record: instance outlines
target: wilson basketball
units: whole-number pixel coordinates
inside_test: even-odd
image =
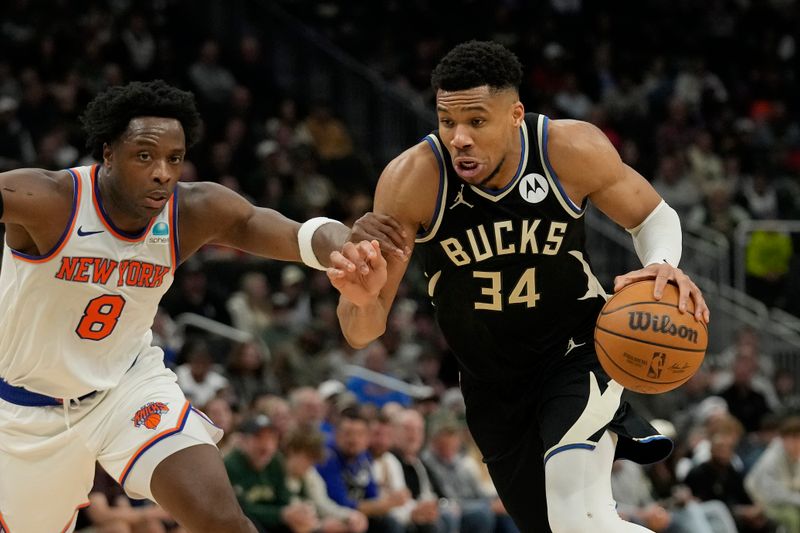
[[[676,388],[687,381],[701,367],[707,347],[708,337],[706,325],[694,319],[694,304],[689,299],[686,312],[680,313],[678,309],[679,290],[675,285],[667,284],[661,300],[657,301],[653,296],[654,280],[646,280],[629,285],[611,297],[601,311],[597,321],[594,335],[596,351],[601,364],[609,376],[626,388],[639,393],[654,394],[662,393]]]

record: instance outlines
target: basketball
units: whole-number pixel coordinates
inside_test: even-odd
[[[654,280],[646,280],[629,285],[611,297],[606,303],[597,319],[594,338],[596,350],[600,363],[609,376],[628,390],[648,394],[662,393],[676,388],[693,376],[702,364],[708,343],[707,325],[694,319],[694,306],[691,298],[687,303],[687,310],[683,314],[678,310],[679,294],[677,286],[667,283],[661,301],[656,301],[653,295]]]

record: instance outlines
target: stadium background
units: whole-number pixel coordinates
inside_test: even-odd
[[[183,180],[214,180],[298,220],[325,214],[349,223],[369,209],[374,185],[383,164],[436,126],[428,75],[438,59],[456,43],[472,38],[498,40],[516,52],[525,66],[522,99],[528,109],[557,118],[585,119],[601,127],[627,163],[640,170],[681,214],[687,246],[683,266],[698,278],[710,299],[713,320],[711,349],[704,369],[689,385],[659,398],[631,398],[654,419],[667,420],[679,443],[674,462],[691,459],[698,443],[709,439],[710,419],[726,408],[744,427],[738,441],[742,473],[750,466],[782,415],[799,409],[797,353],[800,349],[800,258],[797,254],[800,212],[800,139],[797,40],[800,10],[794,0],[751,0],[592,2],[578,0],[465,2],[205,1],[160,0],[58,1],[9,0],[0,6],[0,171],[27,165],[55,169],[89,162],[77,118],[88,101],[106,86],[158,77],[196,94],[204,121],[204,138],[189,153]],[[363,351],[353,351],[342,340],[335,317],[336,296],[323,274],[208,246],[181,268],[154,326],[156,336],[198,405],[219,396],[234,414],[228,429],[257,409],[292,421],[287,400],[294,390],[336,380],[352,388],[362,405],[360,367],[414,385],[390,396],[434,411],[459,410],[455,364],[435,326],[417,267],[410,268],[383,339]],[[592,260],[607,289],[613,276],[637,265],[626,235],[589,213]],[[676,481],[656,489],[665,498]],[[205,381],[189,380],[191,366]]]

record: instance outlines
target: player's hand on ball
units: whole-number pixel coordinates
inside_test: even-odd
[[[377,214],[369,211],[354,223],[348,241],[355,243],[376,240],[380,243],[380,248],[384,253],[393,255],[404,261],[408,260],[411,251],[406,242],[406,235],[402,225],[389,215]]]
[[[679,288],[679,312],[685,312],[687,308],[687,303],[690,298],[694,304],[694,313],[695,319],[708,324],[710,319],[710,312],[699,287],[681,269],[665,263],[651,265],[616,277],[614,283],[614,292],[617,292],[626,286],[638,281],[650,279],[655,279],[654,290],[654,296],[656,300],[660,300],[663,294],[664,288],[668,282],[672,281]]]
[[[380,250],[380,245],[377,240],[368,241],[364,240],[356,244],[349,242],[344,245],[341,251],[333,251],[330,256],[330,266],[327,270],[327,274],[331,283],[341,294],[355,305],[360,307],[368,304],[375,299],[387,281],[387,263]]]

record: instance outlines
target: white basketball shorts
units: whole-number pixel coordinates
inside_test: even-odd
[[[160,461],[179,450],[200,444],[215,444],[222,437],[222,430],[213,425],[205,415],[192,407],[176,383],[176,375],[164,366],[162,352],[155,347],[141,354],[116,388],[95,394],[69,406],[28,407],[0,399],[0,531],[7,533],[65,533],[73,531],[78,509],[88,505],[88,495],[92,487],[96,461],[121,484],[130,498],[154,500],[150,489],[151,475]]]

